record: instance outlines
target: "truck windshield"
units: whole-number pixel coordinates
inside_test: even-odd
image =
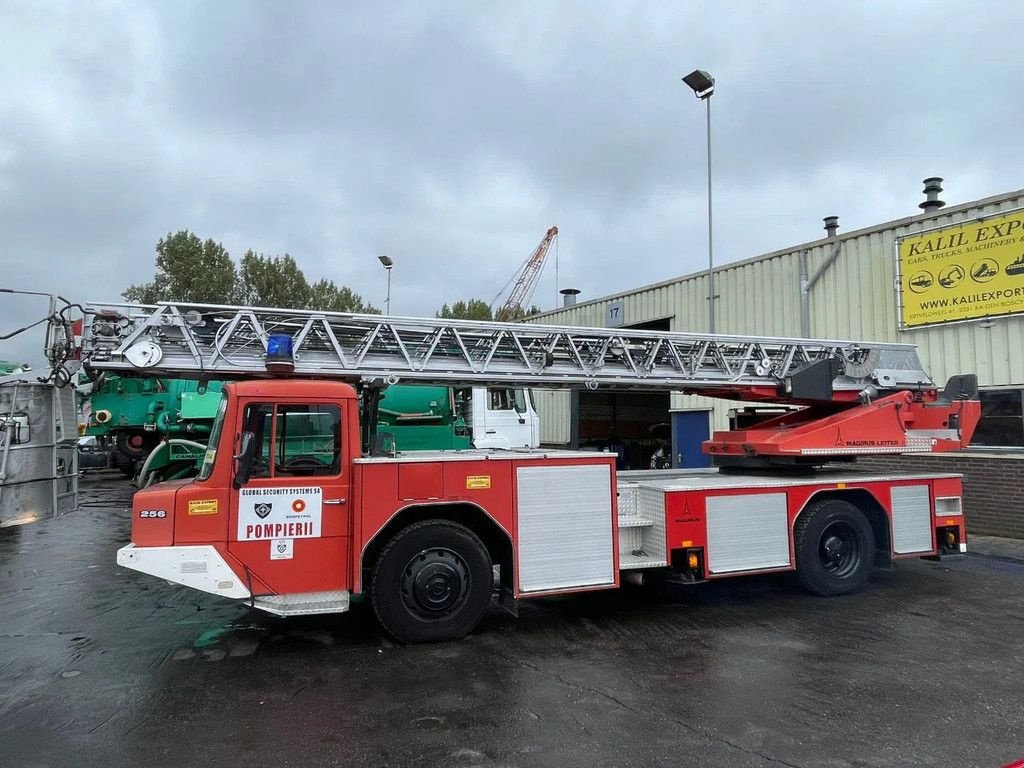
[[[214,423],[211,429],[210,437],[202,466],[198,475],[198,480],[205,480],[210,477],[214,465],[217,449],[221,435],[227,404],[227,396],[223,395],[220,401]]]

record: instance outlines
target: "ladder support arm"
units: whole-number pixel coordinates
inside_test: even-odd
[[[766,420],[746,429],[715,433],[704,445],[704,449],[719,466],[742,465],[749,467],[752,457],[762,457],[761,464],[819,464],[823,461],[859,455],[945,452],[962,449],[968,445],[980,418],[980,402],[976,399],[947,400],[941,397],[924,399],[911,392],[897,392],[874,401],[843,408],[819,404]]]

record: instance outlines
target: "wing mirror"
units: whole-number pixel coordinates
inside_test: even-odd
[[[235,468],[233,484],[236,489],[247,483],[252,474],[253,468],[253,461],[256,443],[254,434],[250,431],[244,431],[241,433],[239,453],[233,457],[235,462]]]

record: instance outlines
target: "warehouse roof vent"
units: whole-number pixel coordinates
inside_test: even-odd
[[[559,291],[559,292],[563,297],[563,307],[571,307],[575,305],[577,300],[576,296],[582,292],[578,289],[572,288],[567,288]]]
[[[838,216],[833,215],[824,217],[824,229],[826,230],[828,238],[832,238],[836,237],[838,228]]]
[[[943,201],[937,196],[944,190],[941,185],[943,180],[941,177],[930,177],[923,180],[925,198],[927,199],[918,205],[926,214],[937,210],[947,204]]]

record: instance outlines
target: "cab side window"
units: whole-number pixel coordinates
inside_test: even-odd
[[[505,388],[493,388],[488,390],[488,401],[490,410],[513,410],[514,404],[514,399],[513,390]]]
[[[275,476],[312,476],[335,475],[339,473],[341,457],[341,415],[338,405],[281,405],[277,407],[277,422]]]
[[[341,413],[338,405],[328,404],[253,404],[246,407],[245,418],[246,429],[254,433],[256,447],[253,477],[303,477],[336,475],[340,473],[342,456],[341,445]]]

